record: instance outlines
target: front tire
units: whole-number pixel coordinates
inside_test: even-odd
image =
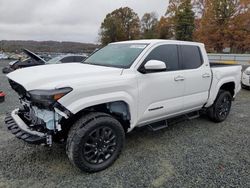
[[[208,115],[211,120],[215,122],[222,122],[226,119],[230,112],[232,101],[232,96],[230,92],[222,90],[220,90],[216,99],[214,103],[208,110]]]
[[[77,121],[72,127],[69,133],[67,141],[66,150],[68,156],[72,164],[73,164],[81,170],[88,172],[95,172],[103,170],[112,165],[119,156],[124,145],[125,137],[125,133],[123,128],[119,121],[107,114],[103,113],[95,112],[84,116]]]

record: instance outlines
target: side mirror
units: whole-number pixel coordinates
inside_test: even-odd
[[[144,65],[145,66],[141,68],[140,72],[145,74],[146,73],[161,72],[166,71],[167,69],[166,64],[162,61],[154,60],[150,60]]]

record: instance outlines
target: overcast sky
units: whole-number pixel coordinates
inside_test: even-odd
[[[90,42],[98,42],[98,32],[101,24],[106,14],[120,7],[128,6],[141,16],[146,12],[151,12],[153,11],[157,13],[159,17],[165,14],[166,9],[168,5],[168,0],[0,0],[0,40],[48,40],[67,41]]]

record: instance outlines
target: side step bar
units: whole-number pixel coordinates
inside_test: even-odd
[[[168,125],[167,121],[162,121],[154,123],[153,123],[149,125],[148,126],[149,130],[153,131],[157,131],[168,127]]]
[[[198,111],[194,112],[192,112],[188,114],[185,115],[188,120],[190,120],[195,119],[200,117],[200,112]]]
[[[150,125],[146,125],[149,129],[149,130],[153,131],[157,131],[168,127],[168,125],[170,125],[182,122],[186,120],[190,120],[195,119],[200,117],[200,112],[198,111],[194,111],[196,112],[193,112],[183,115],[172,118],[165,120],[149,124]]]

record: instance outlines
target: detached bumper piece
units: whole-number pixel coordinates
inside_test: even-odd
[[[17,111],[13,111],[11,114],[7,114],[5,119],[5,123],[7,127],[11,132],[13,134],[18,138],[25,141],[25,142],[38,145],[43,144],[47,145],[47,138],[46,134],[35,131],[30,130],[29,128],[24,122],[17,114],[18,109]]]

